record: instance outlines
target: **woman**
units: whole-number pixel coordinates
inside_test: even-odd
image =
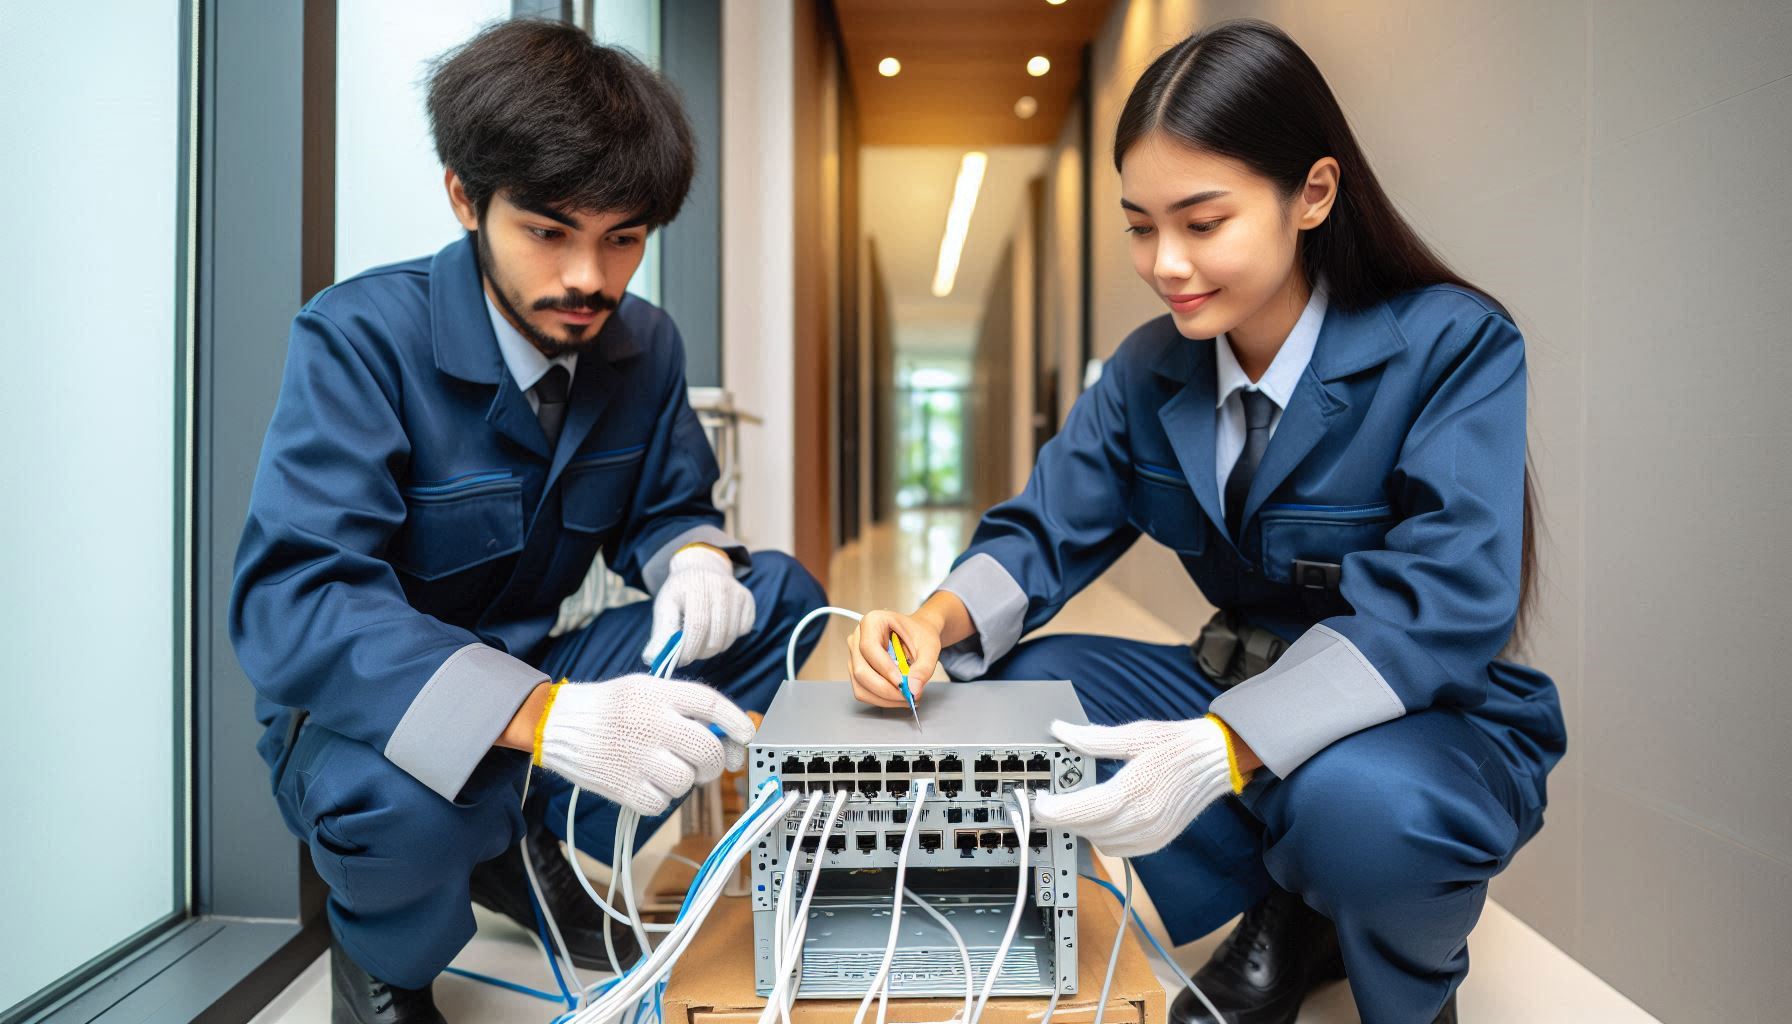
[[[915,613],[872,612],[850,640],[854,691],[869,704],[903,707],[886,637],[899,633],[921,681],[939,661],[957,678],[1070,678],[1095,726],[1058,726],[1061,740],[1103,761],[1102,783],[1075,794],[1039,796],[1035,820],[1079,832],[1110,854],[1141,857],[1137,868],[1179,944],[1244,911],[1242,921],[1196,978],[1232,1022],[1293,1021],[1308,988],[1346,973],[1364,1021],[1454,1021],[1454,992],[1469,967],[1466,945],[1491,879],[1541,825],[1546,776],[1565,748],[1558,696],[1547,676],[1496,657],[1512,638],[1533,582],[1522,336],[1501,306],[1454,275],[1401,218],[1378,184],[1321,73],[1287,35],[1265,23],[1239,20],[1190,37],[1156,60],[1136,85],[1119,120],[1114,147],[1135,270],[1169,308],[1124,341],[1040,457],[1023,494],[988,511],[950,575]],[[1190,647],[1083,636],[1017,642],[1105,569],[1143,533],[1171,549],[1219,613]],[[1211,1019],[1186,992],[1172,1009],[1177,1022]]]

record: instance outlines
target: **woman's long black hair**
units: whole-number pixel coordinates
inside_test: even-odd
[[[1322,74],[1305,52],[1282,30],[1263,21],[1243,19],[1224,22],[1188,37],[1155,60],[1136,83],[1118,120],[1113,151],[1116,170],[1131,147],[1153,132],[1161,132],[1194,149],[1239,161],[1275,184],[1286,198],[1301,189],[1313,164],[1326,155],[1337,160],[1340,170],[1337,196],[1326,222],[1301,234],[1299,256],[1308,282],[1326,281],[1329,303],[1346,310],[1365,308],[1412,289],[1438,284],[1455,285],[1488,295],[1459,277],[1413,230],[1382,189]],[[1535,598],[1536,561],[1534,488],[1527,455],[1524,486],[1520,598],[1513,643],[1520,641]]]

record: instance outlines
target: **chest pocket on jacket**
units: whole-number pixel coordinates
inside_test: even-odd
[[[1267,504],[1259,511],[1263,572],[1268,579],[1282,583],[1291,582],[1294,560],[1342,564],[1345,555],[1358,551],[1379,549],[1395,518],[1391,503],[1380,503],[1333,506],[1285,504]]]
[[[505,470],[468,474],[447,480],[413,485],[401,490],[408,509],[405,523],[388,546],[387,559],[402,572],[421,580],[435,580],[520,551],[524,540],[521,482]]]
[[[1183,476],[1177,470],[1139,462],[1136,467],[1129,519],[1133,525],[1171,550],[1187,555],[1199,555],[1204,551],[1208,521]]]
[[[647,446],[643,444],[620,449],[588,453],[578,456],[569,463],[562,478],[562,522],[567,529],[591,533],[607,531],[622,521],[634,492]]]

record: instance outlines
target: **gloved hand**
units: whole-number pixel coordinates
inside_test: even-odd
[[[716,779],[724,769],[736,770],[746,762],[745,745],[755,732],[751,719],[718,691],[699,683],[635,674],[604,682],[560,684],[553,689],[538,729],[534,762],[555,771],[576,785],[645,815],[660,814],[695,785]],[[711,722],[720,727],[727,737],[721,741],[707,728]]]
[[[1156,852],[1175,838],[1204,808],[1228,792],[1243,788],[1229,750],[1228,730],[1212,715],[1199,719],[1173,722],[1143,721],[1112,727],[1053,722],[1053,735],[1073,749],[1098,758],[1124,758],[1128,762],[1108,781],[1073,793],[1037,795],[1033,807],[1035,824],[1067,829],[1086,837],[1111,856],[1130,857]]]
[[[752,593],[734,577],[732,562],[726,554],[709,547],[692,547],[676,552],[669,561],[669,574],[654,599],[650,637],[642,658],[650,666],[676,631],[683,630],[683,642],[676,666],[718,655],[752,629],[757,611]]]

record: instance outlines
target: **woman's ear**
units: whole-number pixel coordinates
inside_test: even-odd
[[[452,169],[446,169],[444,180],[447,194],[456,217],[466,231],[475,231],[479,228],[477,211],[467,192],[461,179]]]
[[[1336,159],[1328,156],[1315,162],[1309,170],[1304,184],[1295,201],[1297,227],[1301,230],[1309,230],[1317,227],[1325,221],[1338,195],[1340,167]]]

